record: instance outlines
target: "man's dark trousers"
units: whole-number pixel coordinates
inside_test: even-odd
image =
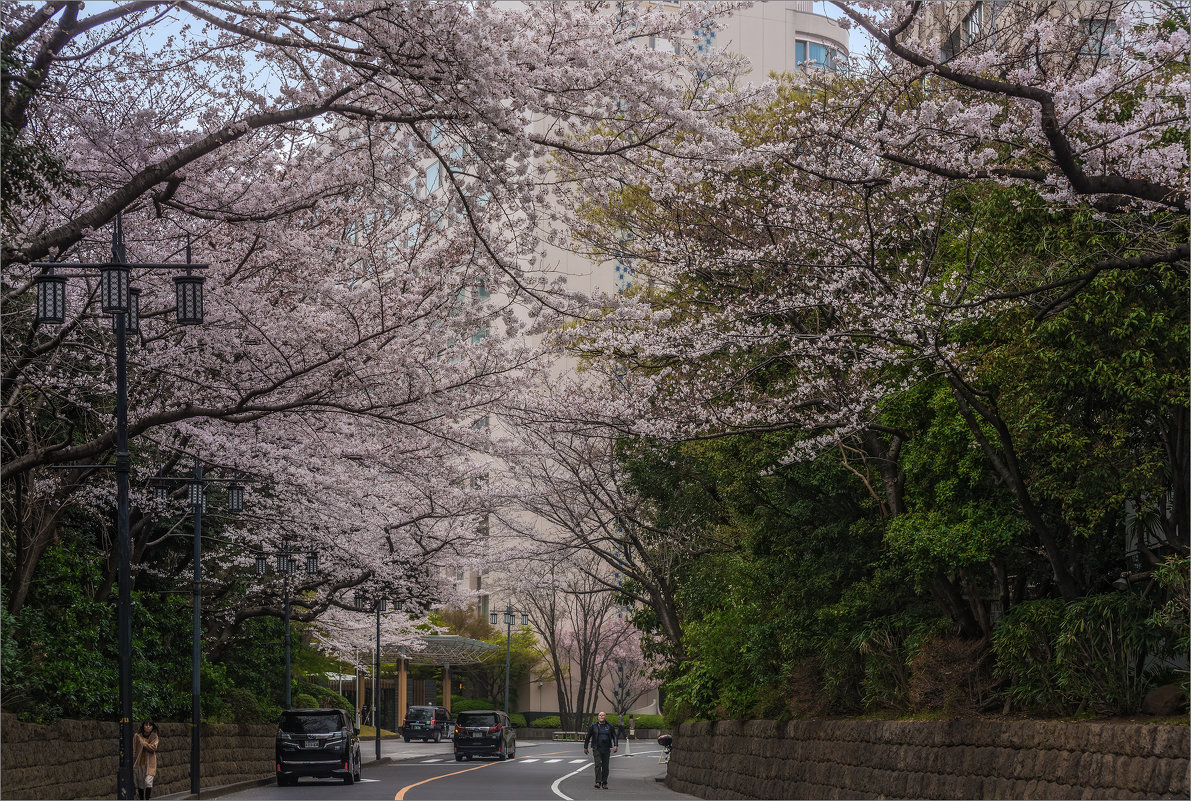
[[[594,748],[593,752],[595,771],[595,782],[598,784],[606,784],[608,780],[610,760],[610,748]]]

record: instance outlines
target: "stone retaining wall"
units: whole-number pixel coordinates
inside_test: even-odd
[[[778,724],[772,721],[730,721],[686,723],[677,729],[666,781],[671,789],[704,798],[807,799],[869,798],[942,799],[1008,798],[1048,799],[1115,798],[1188,799],[1191,763],[1188,725],[1039,721],[916,721],[826,720]]]
[[[0,792],[5,799],[87,799],[116,797],[119,758],[118,723],[112,722],[62,720],[50,726],[20,722],[13,714],[0,715]],[[269,776],[273,771],[275,725],[202,725],[200,732],[202,789]],[[160,723],[157,780],[153,796],[190,791],[190,724]]]

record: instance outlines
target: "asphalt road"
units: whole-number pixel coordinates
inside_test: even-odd
[[[396,801],[413,801],[477,799],[543,801],[603,799],[684,799],[692,797],[670,791],[659,779],[665,776],[665,766],[658,761],[660,750],[654,742],[634,741],[630,755],[613,754],[608,790],[595,789],[592,759],[583,755],[581,743],[519,740],[516,759],[503,762],[491,758],[455,762],[449,742],[422,745],[417,751],[402,753],[400,762],[365,764],[362,782],[347,787],[339,780],[301,779],[296,787],[260,786],[221,797],[237,799],[332,799],[348,801],[363,799],[392,799]],[[371,743],[364,743],[365,759],[369,759]]]

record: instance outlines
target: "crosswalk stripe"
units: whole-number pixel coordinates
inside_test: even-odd
[[[444,761],[440,758],[433,758],[435,759],[430,759],[422,760],[422,763],[432,763]]]
[[[540,758],[523,758],[517,761],[524,763],[528,763],[540,761]]]
[[[570,764],[578,764],[588,762],[588,760],[584,759],[572,759],[571,761],[570,759]]]
[[[557,759],[549,759],[544,761],[548,764],[561,762],[564,760],[560,759],[555,758]]]

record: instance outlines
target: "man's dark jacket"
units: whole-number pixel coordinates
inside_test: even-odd
[[[595,749],[610,749],[618,745],[616,727],[608,722],[601,723],[597,720],[590,725],[586,733],[584,741],[584,749],[588,748],[590,742]]]

